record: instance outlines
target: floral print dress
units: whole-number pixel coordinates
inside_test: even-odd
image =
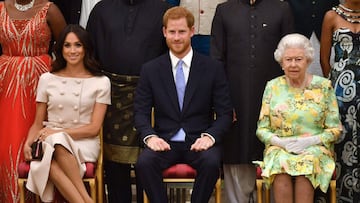
[[[273,181],[275,174],[286,173],[293,176],[305,175],[310,181],[315,189],[318,187],[324,192],[326,192],[335,168],[334,151],[334,143],[339,137],[341,130],[341,124],[339,116],[337,103],[333,89],[329,80],[314,75],[310,85],[304,89],[294,88],[288,85],[285,76],[281,76],[272,80],[267,83],[263,96],[262,106],[258,123],[257,135],[260,140],[265,143],[264,158],[262,162],[256,162],[262,167],[262,175],[268,187]],[[280,137],[303,137],[316,135],[320,137],[322,145],[316,145],[308,147],[303,154],[293,154],[280,147],[270,145],[270,140],[273,135]]]

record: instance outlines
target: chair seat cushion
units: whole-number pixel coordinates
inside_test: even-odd
[[[28,177],[28,173],[30,168],[30,162],[21,162],[18,167],[18,177],[21,178],[26,178]]]
[[[18,167],[18,177],[21,178],[27,178],[30,168],[30,162],[24,162],[26,161],[22,162],[21,162]],[[90,162],[86,162],[86,171],[83,178],[91,178],[95,177],[95,175],[96,163]]]
[[[262,170],[261,167],[257,166],[256,169],[256,178],[258,179],[262,179],[261,172],[262,174]]]
[[[196,176],[196,170],[194,169],[190,166],[186,164],[176,164],[163,171],[163,178],[195,178]]]

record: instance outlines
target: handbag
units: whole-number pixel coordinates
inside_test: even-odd
[[[31,152],[32,156],[32,160],[41,160],[43,156],[42,141],[38,140],[36,140],[36,141],[32,143],[31,147],[32,151]]]

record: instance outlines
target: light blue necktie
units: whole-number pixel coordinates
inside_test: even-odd
[[[182,65],[183,65],[183,61],[179,59],[176,69],[175,82],[177,91],[178,99],[180,110],[182,110],[186,83],[185,82],[185,78]],[[185,141],[185,133],[183,129],[182,128],[170,139],[173,141]]]
[[[185,78],[182,65],[183,65],[183,61],[181,60],[179,60],[176,69],[176,74],[175,79],[176,87],[177,91],[178,99],[180,110],[182,110],[183,104],[184,95],[186,83],[185,85]]]

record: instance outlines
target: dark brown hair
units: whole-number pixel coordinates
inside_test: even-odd
[[[74,33],[82,44],[85,52],[84,61],[84,65],[87,70],[92,74],[96,76],[103,75],[101,71],[100,70],[100,66],[94,56],[94,51],[93,47],[92,42],[88,33],[84,28],[79,25],[75,24],[69,24],[64,28],[60,34],[59,39],[56,43],[54,47],[54,53],[56,58],[52,64],[52,68],[51,72],[57,72],[65,68],[67,63],[67,62],[64,58],[62,53],[64,44],[66,38],[69,33]]]

